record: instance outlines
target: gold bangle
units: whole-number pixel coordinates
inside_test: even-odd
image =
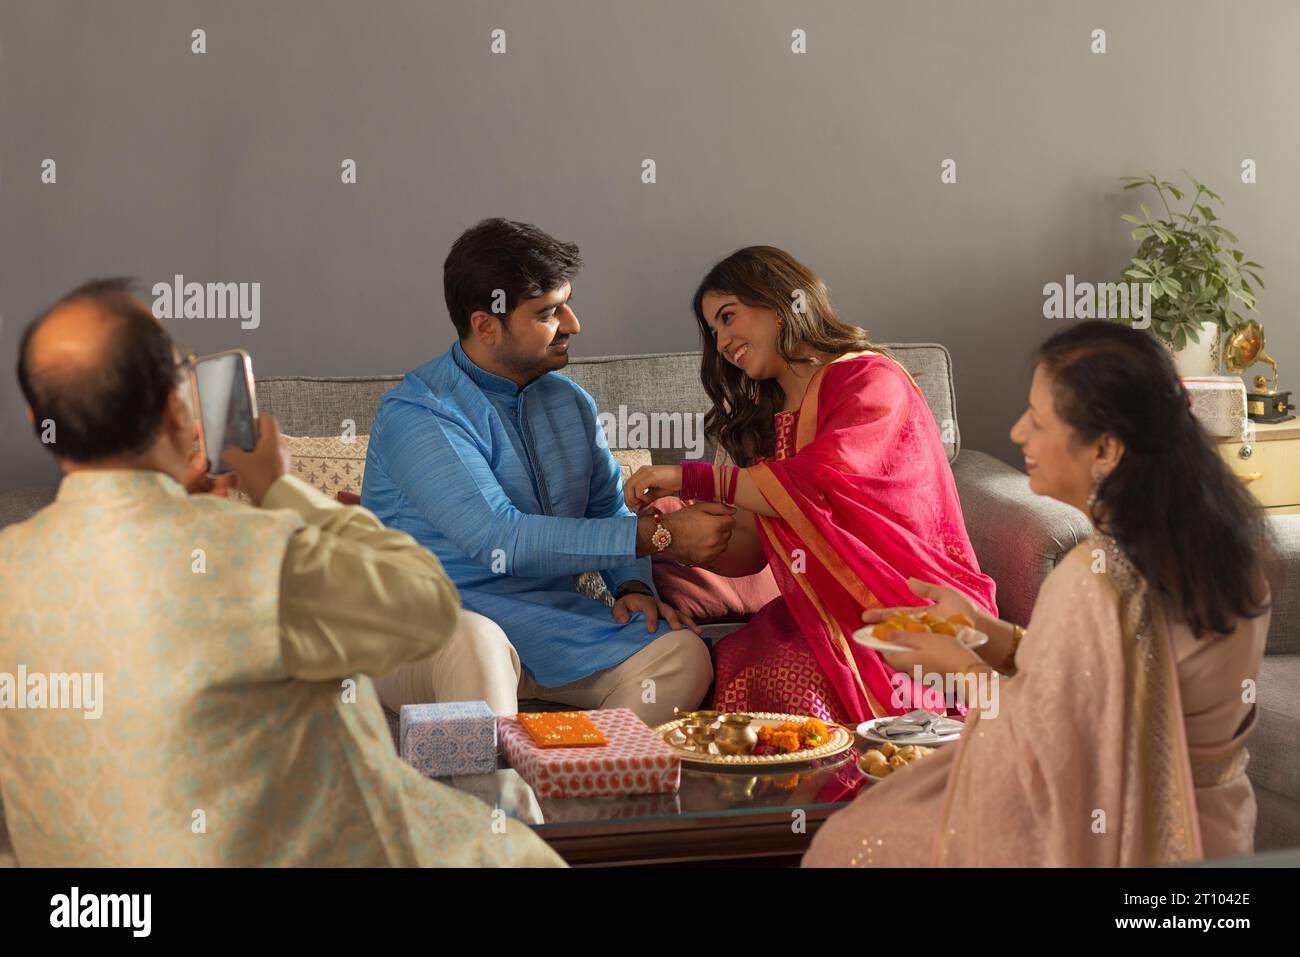
[[[1002,670],[1006,674],[1011,674],[1015,672],[1016,668],[1015,660],[1018,648],[1026,632],[1025,628],[1017,624],[1013,624],[1013,634],[1009,650],[1004,660],[1004,666]]]

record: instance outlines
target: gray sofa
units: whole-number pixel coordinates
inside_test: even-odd
[[[889,347],[918,382],[943,433],[961,499],[967,527],[982,568],[995,580],[1002,617],[1025,624],[1041,583],[1062,556],[1089,533],[1089,524],[1079,511],[1030,493],[1024,474],[980,451],[961,449],[949,352],[934,344],[894,344]],[[1276,597],[1268,648],[1258,687],[1259,726],[1250,743],[1250,773],[1259,800],[1258,850],[1300,846],[1300,605],[1300,515],[1271,518],[1285,580]],[[704,412],[710,407],[699,381],[698,352],[574,359],[565,371],[594,397],[599,409],[616,413],[620,405],[641,413]],[[285,435],[336,435],[350,419],[361,434],[368,431],[381,396],[398,382],[401,376],[339,378],[275,377],[258,381],[259,408],[277,417]],[[23,519],[50,500],[54,489],[28,489],[0,492],[0,526]],[[683,458],[681,449],[651,449],[653,461],[673,464]]]

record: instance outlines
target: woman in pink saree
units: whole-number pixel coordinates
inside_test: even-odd
[[[800,714],[846,724],[909,710],[914,703],[943,710],[943,696],[920,689],[850,638],[864,609],[896,605],[910,598],[909,577],[941,582],[967,596],[981,609],[996,615],[993,580],[980,572],[966,529],[938,427],[917,384],[895,359],[871,345],[864,331],[837,320],[822,279],[787,254],[772,247],[746,247],[711,269],[693,298],[704,342],[702,382],[714,405],[705,422],[706,431],[738,466],[687,465],[683,466],[653,466],[639,470],[625,485],[626,501],[635,512],[664,495],[735,503],[738,522],[730,546],[709,570],[738,577],[770,566],[782,595],[715,646],[715,709]]]
[[[1044,581],[1026,629],[971,608],[968,598],[940,585],[917,582],[916,595],[936,601],[938,614],[968,611],[991,640],[976,653],[940,635],[899,635],[912,651],[886,655],[897,667],[991,682],[996,692],[969,716],[961,739],[875,783],[821,827],[804,859],[805,866],[1152,866],[1247,854],[1253,849],[1255,808],[1244,743],[1256,720],[1253,693],[1268,631],[1270,546],[1259,508],[1217,453],[1192,414],[1169,357],[1153,338],[1112,323],[1093,321],[1059,332],[1041,348],[1027,411],[1011,433],[1024,450],[1030,488],[1086,511],[1098,531],[1066,556]],[[889,610],[872,610],[863,620],[881,621]]]

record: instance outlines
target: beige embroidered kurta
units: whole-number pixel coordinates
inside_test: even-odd
[[[18,863],[39,866],[273,865],[554,865],[561,861],[534,833],[477,800],[425,778],[398,759],[369,677],[438,649],[454,630],[460,600],[435,557],[403,533],[387,530],[365,510],[341,506],[290,476],[277,480],[258,509],[210,496],[189,496],[174,480],[156,471],[78,471],[65,477],[53,505],[0,533],[0,673],[103,674],[102,715],[88,718],[86,708],[16,708],[11,701],[0,712],[0,790]]]
[[[1252,852],[1256,804],[1245,769],[1245,742],[1255,715],[1247,683],[1258,677],[1270,615],[1241,621],[1232,635],[1196,640],[1184,624],[1170,624],[1157,612],[1143,619],[1145,586],[1111,539],[1095,535],[1069,553],[1045,581],[1017,655],[1018,674],[998,682],[998,711],[970,720],[963,738],[874,785],[823,824],[804,859],[804,866],[1132,866],[1246,854]]]

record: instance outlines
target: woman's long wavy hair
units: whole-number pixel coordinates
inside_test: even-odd
[[[841,322],[835,314],[825,282],[814,272],[778,247],[753,245],[736,251],[715,265],[702,280],[692,300],[703,343],[701,377],[704,389],[713,403],[705,418],[705,433],[739,465],[748,466],[773,453],[775,442],[774,418],[786,399],[776,380],[752,380],[718,351],[715,338],[704,316],[702,302],[708,292],[734,296],[750,307],[769,309],[783,320],[776,342],[778,353],[790,364],[822,365],[817,358],[796,355],[794,350],[801,346],[835,356],[863,350],[886,351],[872,344],[865,330]],[[757,385],[757,402],[752,394]]]
[[[1190,408],[1190,401],[1167,351],[1151,336],[1114,323],[1096,320],[1077,324],[1050,337],[1037,351],[1037,361],[1051,378],[1056,414],[1073,429],[1079,442],[1089,443],[1109,433],[1125,446],[1120,463],[1099,483],[1089,519],[1113,536],[1172,616],[1185,622],[1196,637],[1232,632],[1238,619],[1256,617],[1267,609],[1259,576],[1273,577],[1276,567],[1262,510],[1222,458]]]

